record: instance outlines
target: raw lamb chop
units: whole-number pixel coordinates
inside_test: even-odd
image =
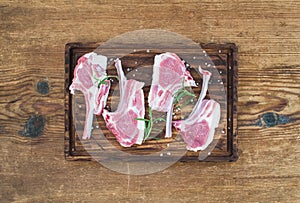
[[[174,99],[172,95],[182,87],[182,81],[184,81],[184,86],[196,86],[195,82],[189,72],[187,71],[184,63],[176,54],[167,52],[156,56],[155,57],[153,68],[152,84],[150,90],[148,99],[149,105],[152,109],[158,111],[167,112],[166,123],[166,132],[165,137],[169,139],[172,135],[172,123],[173,99]]]
[[[136,118],[144,118],[145,114],[144,99],[144,94],[142,88],[145,83],[130,79],[131,80],[127,80],[122,69],[121,61],[118,59],[115,60],[115,65],[117,69],[119,79],[120,97],[120,101],[117,110],[114,112],[110,112],[104,109],[102,115],[106,123],[107,128],[115,135],[118,142],[124,147],[129,147],[135,144],[141,144],[143,140],[144,136],[144,130],[145,128],[144,121],[136,120]]]
[[[69,87],[71,94],[75,94],[75,90],[79,90],[84,94],[86,106],[86,112],[84,130],[82,139],[86,139],[90,138],[91,134],[93,118],[93,114],[101,115],[102,111],[106,104],[107,97],[109,92],[110,84],[109,80],[106,80],[106,84],[102,84],[98,87],[100,80],[106,76],[107,57],[91,52],[91,53],[86,54],[79,59],[74,71],[74,77],[71,86]]]
[[[218,125],[220,118],[220,104],[213,100],[204,100],[208,87],[208,83],[211,76],[211,72],[203,70],[199,67],[199,71],[203,74],[203,80],[202,89],[198,100],[193,110],[189,116],[186,120],[173,121],[173,124],[176,129],[181,135],[187,145],[186,148],[192,151],[204,150],[212,141],[214,136],[215,129]]]

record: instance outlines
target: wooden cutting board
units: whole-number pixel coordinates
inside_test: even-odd
[[[200,161],[235,161],[238,159],[237,136],[238,131],[237,120],[237,86],[238,80],[237,47],[233,44],[230,43],[226,44],[200,44],[210,58],[219,72],[221,79],[220,83],[224,85],[227,102],[224,102],[221,113],[225,118],[220,122],[219,126],[216,130],[215,134],[218,139],[214,139],[215,146],[206,158]],[[90,43],[86,44],[78,43],[68,43],[65,49],[65,156],[67,160],[91,160],[93,159],[86,150],[84,142],[78,138],[82,133],[82,128],[75,128],[75,122],[84,123],[85,111],[85,104],[83,99],[78,101],[83,110],[77,112],[81,116],[72,117],[72,111],[74,110],[72,106],[73,98],[68,89],[73,79],[73,72],[79,58],[86,53],[90,52],[100,45],[99,43]],[[147,141],[141,145],[128,148],[124,148],[119,145],[112,134],[106,128],[103,120],[100,116],[93,122],[102,129],[106,137],[113,146],[128,153],[137,154],[151,154],[151,152],[158,151],[166,147],[166,145],[175,140],[166,139],[162,139]],[[122,58],[122,63],[125,74],[136,69],[137,67],[142,65],[150,70],[153,63],[153,59],[156,52],[136,52],[128,55]],[[199,152],[188,152],[179,160],[184,161],[198,161]],[[116,75],[116,71],[113,66],[108,66],[108,75]],[[110,102],[114,96],[110,92],[107,105],[111,106]],[[145,100],[150,87],[144,87]],[[194,79],[201,81],[200,77],[194,74]],[[112,85],[112,89],[116,88],[117,80]],[[200,87],[194,91],[199,94],[201,88],[201,84]],[[90,152],[98,149],[91,147],[88,151]],[[209,98],[212,93],[208,93],[207,96]],[[163,132],[161,132],[161,138],[163,138]]]

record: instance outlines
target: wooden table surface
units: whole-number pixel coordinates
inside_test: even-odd
[[[300,202],[300,81],[300,1],[270,0],[216,1],[176,0],[169,2],[160,0],[144,1],[125,0],[120,2],[113,0],[57,1],[20,1],[0,0],[0,110],[0,202],[197,202]],[[101,42],[128,31],[147,28],[161,28],[187,36],[197,42],[210,43],[220,43],[233,42],[239,46],[239,100],[238,104],[239,146],[239,161],[231,163],[177,163],[164,171],[149,175],[141,176],[122,175],[105,168],[96,162],[82,161],[66,161],[64,155],[64,54],[65,44],[69,42]]]

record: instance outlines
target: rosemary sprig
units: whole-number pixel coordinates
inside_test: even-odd
[[[118,79],[118,76],[108,76],[104,77],[99,83],[98,85],[99,87],[102,83],[103,84],[107,85],[108,83],[105,81],[109,79],[109,78],[113,78]]]
[[[152,131],[153,123],[157,121],[167,121],[163,118],[157,118],[153,119],[152,114],[152,110],[153,109],[149,108],[149,115],[148,113],[149,119],[139,118],[135,118],[135,120],[144,121],[145,125],[144,137],[143,142],[144,142],[149,138],[150,138],[151,131]],[[151,139],[155,139],[153,138],[151,138]]]
[[[189,96],[195,98],[196,96],[195,94],[190,92],[191,91],[186,90],[184,84],[184,78],[182,78],[182,87],[178,90],[172,95],[174,98],[173,105],[174,103],[174,105],[178,103],[180,99],[186,96]]]
[[[105,81],[108,80],[110,78],[120,79],[117,77],[119,76],[109,76],[111,75],[106,76],[101,80],[95,77],[95,75],[93,75],[93,77],[96,81],[98,84],[98,89],[102,83],[103,84],[107,85],[109,84]]]
[[[135,118],[135,120],[143,121],[147,122],[151,122],[150,121],[149,119],[139,118]]]

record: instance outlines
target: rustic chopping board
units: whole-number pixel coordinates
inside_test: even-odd
[[[201,44],[202,47],[213,62],[221,77],[221,81],[217,81],[224,86],[227,101],[221,102],[221,114],[225,118],[221,120],[219,126],[216,130],[214,140],[210,150],[202,161],[235,161],[238,159],[237,138],[238,127],[237,124],[237,83],[238,79],[237,66],[237,47],[233,44]],[[88,149],[89,154],[86,149],[85,141],[80,139],[83,129],[82,127],[75,127],[76,123],[84,124],[85,116],[85,104],[83,96],[75,101],[79,104],[81,109],[74,109],[74,100],[68,89],[73,79],[73,72],[79,58],[86,53],[93,51],[100,44],[94,43],[85,44],[77,43],[70,43],[66,45],[65,54],[65,155],[67,160],[93,160],[89,153],[98,150],[92,146]],[[135,154],[150,154],[166,148],[167,144],[175,140],[169,139],[157,139],[147,141],[141,145],[135,145],[129,148],[124,148],[119,145],[113,135],[106,129],[105,124],[101,116],[98,116],[96,120],[94,118],[94,126],[100,127],[106,137],[113,146],[125,152]],[[150,70],[153,63],[153,58],[158,52],[155,51],[148,53],[144,51],[129,54],[121,59],[124,71],[128,78],[132,77],[132,74],[126,74],[133,71],[142,66]],[[199,152],[192,152],[188,151],[180,160],[183,161],[199,161]],[[108,110],[115,110],[113,106],[113,100],[118,102],[118,96],[110,92],[107,104]],[[108,75],[116,75],[116,69],[112,66],[108,66]],[[190,71],[195,81],[201,81],[201,77],[191,70]],[[111,89],[115,90],[119,81],[113,81]],[[197,97],[201,90],[201,85],[195,89]],[[150,86],[144,88],[146,100]],[[71,111],[76,111],[80,116],[73,116]],[[163,138],[163,131],[160,131],[158,138]],[[209,98],[213,91],[208,93],[205,97]],[[213,77],[211,82],[216,82]],[[151,72],[147,75],[151,77]],[[175,129],[172,133],[176,134]],[[93,139],[97,139],[95,135]],[[75,93],[80,95],[80,92]],[[146,115],[148,113],[146,108]]]

